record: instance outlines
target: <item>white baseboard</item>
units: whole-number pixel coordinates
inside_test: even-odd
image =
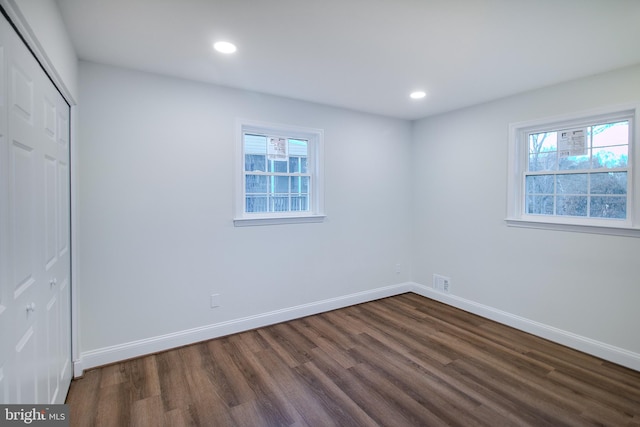
[[[640,372],[640,354],[566,331],[528,319],[488,306],[456,296],[436,291],[431,287],[412,283],[412,292],[444,303],[512,327],[606,360],[635,370]]]
[[[97,349],[81,353],[79,359],[74,361],[74,377],[81,377],[84,370],[170,349],[261,327],[366,302],[411,291],[413,287],[413,283],[408,282],[329,299],[242,318],[149,338]]]
[[[74,377],[82,376],[84,370],[170,349],[290,320],[408,292],[412,292],[506,325],[623,366],[640,371],[640,354],[601,342],[547,325],[469,300],[454,295],[441,293],[429,287],[413,282],[407,282],[399,284],[301,305],[247,317],[121,344],[89,351],[82,352],[79,360],[74,361]]]

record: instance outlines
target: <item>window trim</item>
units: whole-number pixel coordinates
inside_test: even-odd
[[[235,182],[234,226],[249,226],[323,222],[326,217],[324,210],[324,131],[320,129],[264,122],[237,118],[236,123],[234,183]],[[251,133],[281,136],[294,139],[298,138],[308,140],[310,152],[307,165],[311,173],[312,183],[309,196],[310,210],[306,211],[268,212],[252,213],[245,212],[244,133]]]
[[[638,130],[640,123],[640,103],[626,104],[606,107],[570,114],[531,120],[509,124],[508,147],[507,212],[505,221],[508,226],[527,228],[579,232],[623,236],[640,237],[640,156],[640,136]],[[548,129],[553,127],[564,128],[578,127],[596,121],[614,119],[622,116],[631,118],[628,163],[629,177],[627,187],[627,220],[599,218],[586,218],[557,216],[529,215],[525,213],[525,186],[524,173],[526,168],[528,155],[528,140],[527,136],[529,132]]]

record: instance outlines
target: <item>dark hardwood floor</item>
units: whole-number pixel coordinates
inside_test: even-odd
[[[88,371],[83,378],[73,381],[67,398],[72,426],[377,426],[430,426],[449,425],[472,426],[640,426],[640,373],[584,354],[414,294],[409,293],[258,329]]]

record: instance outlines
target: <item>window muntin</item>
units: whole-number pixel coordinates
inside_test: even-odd
[[[640,120],[640,103],[599,108],[586,112],[509,124],[507,200],[507,225],[518,227],[640,237],[640,175],[635,171],[640,163],[640,138],[636,128]],[[570,133],[563,135],[559,132],[575,132],[576,139],[572,139]]]
[[[602,122],[597,122],[586,126],[553,130],[539,130],[527,132],[528,152],[527,168],[524,174],[525,188],[525,214],[561,217],[603,218],[619,220],[627,220],[629,167],[630,119]]]
[[[310,209],[309,194],[312,178],[308,169],[309,141],[304,139],[284,138],[268,135],[259,135],[251,133],[244,133],[243,137],[244,143],[245,213],[284,212],[299,211],[307,213]],[[270,144],[279,146],[278,153],[268,149]]]
[[[307,222],[319,222],[324,219],[323,170],[323,130],[253,122],[237,119],[238,126],[236,156],[239,171],[236,182],[235,226]]]

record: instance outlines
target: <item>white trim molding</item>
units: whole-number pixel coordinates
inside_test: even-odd
[[[431,287],[413,283],[411,291],[417,294],[446,304],[517,329],[571,348],[635,370],[640,372],[640,354],[586,337],[563,330],[504,311],[453,295],[440,292],[435,290]]]
[[[398,284],[273,311],[163,335],[83,352],[78,360],[74,360],[74,377],[82,376],[84,370],[154,353],[165,351],[170,349],[266,326],[374,300],[410,292],[426,297],[554,342],[629,368],[640,372],[640,354],[586,337],[563,330],[457,296],[436,291],[431,287],[412,282],[406,282]]]
[[[274,225],[308,223],[319,223],[324,221],[327,215],[308,215],[304,216],[286,216],[267,218],[268,217],[254,218],[234,218],[234,226],[238,227],[247,226]]]
[[[540,229],[588,233],[595,234],[610,235],[632,237],[640,237],[640,228],[620,227],[616,227],[604,225],[600,226],[572,224],[562,224],[545,221],[540,221],[526,220],[514,218],[506,218],[505,221],[508,226],[514,227]]]
[[[412,283],[407,282],[389,286],[300,305],[246,317],[176,332],[83,352],[79,360],[74,361],[74,377],[82,376],[84,370],[170,349],[224,336],[312,315],[404,293],[412,291]]]

